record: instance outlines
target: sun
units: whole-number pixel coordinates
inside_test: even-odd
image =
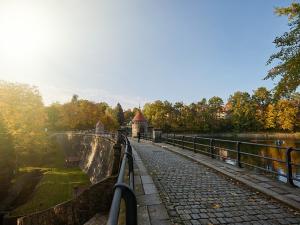
[[[19,3],[7,4],[1,6],[0,13],[0,52],[1,60],[5,60],[6,63],[15,65],[16,66],[38,60],[43,54],[47,54],[47,51],[51,50],[51,46],[53,43],[53,25],[51,21],[43,11],[33,5]]]

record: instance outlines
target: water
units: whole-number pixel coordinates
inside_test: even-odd
[[[300,140],[282,140],[282,144],[278,147],[264,146],[260,146],[241,143],[240,148],[241,152],[253,154],[251,155],[241,154],[241,161],[243,166],[253,170],[259,173],[265,173],[272,176],[281,181],[285,182],[287,181],[286,177],[274,174],[272,172],[275,172],[279,174],[285,175],[287,174],[286,159],[286,151],[288,147],[291,147],[300,149]],[[236,149],[236,143],[231,143],[216,141],[214,145],[221,147],[220,149],[216,149],[217,154],[221,156],[220,158],[227,163],[235,165],[236,163],[236,152],[231,152],[225,149]],[[239,141],[248,142],[276,146],[276,140],[257,140],[245,139]],[[300,152],[295,152],[295,151],[291,153],[292,163],[300,165]],[[293,177],[300,180],[300,166],[292,165],[293,173]],[[247,164],[255,165],[255,166],[264,168],[270,172],[268,173]],[[300,182],[294,180],[294,183],[298,186],[300,186]],[[259,158],[252,155],[258,155],[266,158]],[[275,160],[267,159],[268,158],[276,159]]]
[[[278,147],[276,147],[276,140],[264,140],[242,139],[235,139],[234,141],[248,142],[253,143],[271,145],[273,146],[262,146],[254,145],[243,143],[240,144],[241,158],[242,166],[252,170],[258,173],[262,173],[266,175],[271,176],[283,182],[287,182],[286,177],[277,174],[287,175],[286,158],[286,151],[288,147],[291,147],[300,149],[300,140],[290,139],[282,140],[282,144]],[[218,158],[229,164],[236,165],[237,159],[237,153],[229,150],[236,150],[236,142],[219,141],[216,139],[221,139],[216,137],[214,143],[215,148],[214,151]],[[293,178],[300,179],[300,152],[293,151],[291,154],[293,164],[299,164],[292,166],[293,172]],[[196,139],[198,144],[197,148],[205,152],[201,152],[208,155],[210,151],[209,148],[201,145],[209,145],[210,139]],[[295,184],[300,187],[300,182],[295,180],[294,181]],[[184,140],[192,142],[192,138],[187,138],[187,136]],[[193,147],[193,144],[186,144],[187,147]],[[178,139],[179,139],[177,143],[180,144],[181,139],[179,135]],[[261,170],[258,167],[265,169],[266,171]],[[269,158],[275,159],[276,160],[267,159]],[[260,156],[262,157],[256,157],[255,155]],[[228,138],[225,139],[229,140]]]

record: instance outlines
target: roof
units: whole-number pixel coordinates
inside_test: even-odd
[[[145,117],[143,115],[140,110],[138,111],[137,112],[135,116],[132,121],[135,122],[136,121],[140,121],[141,122],[146,121]]]

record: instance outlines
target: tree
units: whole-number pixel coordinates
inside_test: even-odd
[[[62,105],[58,103],[54,103],[47,107],[46,106],[47,117],[48,115],[47,124],[47,128],[52,131],[57,131],[63,129],[63,125],[61,119],[61,113]]]
[[[40,157],[45,151],[48,145],[48,140],[45,131],[47,115],[40,94],[36,87],[32,87],[28,85],[15,83],[9,83],[4,81],[0,81],[0,107],[3,120],[6,128],[12,137],[14,145],[17,149],[16,153],[20,162],[26,163],[27,162],[33,163],[34,161],[38,162]]]
[[[118,103],[115,109],[115,112],[116,118],[120,126],[122,126],[124,124],[125,120],[124,113],[122,107],[120,103]]]
[[[257,123],[258,129],[262,129],[265,127],[266,119],[266,111],[268,106],[271,102],[272,100],[272,96],[270,92],[265,87],[261,87],[257,89],[253,92],[252,99],[255,109],[255,116]]]
[[[104,114],[101,114],[99,117],[99,119],[104,126],[105,130],[108,131],[114,131],[118,129],[119,128],[119,124],[115,116],[114,115],[113,110],[111,108],[107,108]]]
[[[271,56],[266,64],[270,64],[275,61],[279,61],[279,63],[269,71],[265,79],[274,79],[280,76],[280,79],[275,88],[275,97],[278,98],[281,96],[287,96],[298,88],[300,83],[300,3],[292,3],[289,7],[277,8],[275,9],[276,14],[281,15],[288,16],[290,21],[289,23],[290,31],[285,33],[281,36],[275,38],[274,42],[279,51]]]
[[[251,96],[246,92],[240,92],[238,91],[231,95],[228,101],[230,106],[231,106],[230,111],[232,124],[235,130],[238,131],[252,130],[256,128],[255,119],[255,108],[252,103],[251,98]]]
[[[268,88],[263,87],[259,87],[259,88],[253,91],[252,100],[253,98],[254,103],[257,107],[262,109],[266,108],[271,101],[272,101],[272,97],[271,92],[266,89]]]
[[[163,102],[159,100],[152,103],[148,103],[144,105],[143,112],[146,118],[147,118],[151,125],[157,128],[161,128],[168,131],[170,129],[172,117],[172,105],[170,102],[166,101]]]
[[[281,101],[280,99],[276,105],[276,109],[278,113],[277,116],[277,121],[279,128],[283,129],[284,130],[293,131],[295,127],[297,116],[299,109],[293,102],[285,99],[282,99]]]
[[[214,96],[208,100],[208,110],[210,119],[209,120],[210,130],[213,131],[217,131],[221,129],[222,123],[223,122],[221,117],[220,116],[223,111],[223,107],[224,103],[222,99],[220,97]]]
[[[4,121],[1,115],[0,116],[0,185],[0,200],[5,195],[7,191],[11,181],[15,167],[15,158],[13,142],[12,138],[7,129],[4,123]]]
[[[266,109],[265,119],[264,128],[267,129],[274,129],[276,128],[276,124],[277,112],[274,105],[273,104],[269,104]]]
[[[129,110],[124,111],[124,115],[125,123],[127,124],[131,122],[135,114],[134,113],[132,110],[128,109]]]
[[[76,94],[75,93],[72,97],[71,101],[72,103],[76,103],[78,100],[79,96]]]

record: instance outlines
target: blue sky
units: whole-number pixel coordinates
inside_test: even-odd
[[[199,0],[195,1],[169,0],[131,0],[123,1],[105,0],[91,1],[67,0],[63,1],[29,0],[22,4],[18,1],[0,0],[0,23],[7,24],[8,30],[0,29],[6,35],[6,39],[0,38],[0,79],[27,83],[38,86],[47,105],[56,100],[63,102],[69,100],[75,92],[81,97],[96,101],[105,101],[114,106],[118,101],[126,108],[156,100],[182,101],[188,103],[197,101],[204,97],[220,96],[226,101],[230,94],[238,90],[251,92],[259,86],[273,87],[274,81],[264,81],[263,78],[269,68],[265,65],[270,55],[276,51],[273,41],[275,37],[288,30],[287,18],[275,16],[273,12],[275,6],[287,6],[292,1],[266,0]]]

